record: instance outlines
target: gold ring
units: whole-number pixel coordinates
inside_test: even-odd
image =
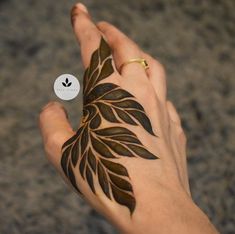
[[[120,67],[120,70],[126,65],[131,63],[135,63],[136,62],[140,64],[144,67],[145,70],[149,68],[149,66],[146,60],[142,58],[135,58],[128,60],[128,61],[123,63]]]

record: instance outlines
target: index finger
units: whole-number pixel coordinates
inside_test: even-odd
[[[79,3],[72,8],[71,13],[71,19],[73,27],[76,37],[78,40],[80,44],[81,50],[81,54],[84,67],[87,68],[89,65],[91,57],[93,53],[99,46],[102,35],[101,33],[96,26],[92,21],[87,9],[83,4]]]

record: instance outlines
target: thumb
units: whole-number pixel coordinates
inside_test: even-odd
[[[45,106],[43,107],[41,112],[39,116],[39,125],[41,132],[44,144],[44,147],[47,154],[49,160],[56,168],[60,170],[61,149],[64,142],[70,138],[75,133],[71,127],[70,123],[68,121],[67,114],[64,108],[60,103],[56,102],[50,102]]]

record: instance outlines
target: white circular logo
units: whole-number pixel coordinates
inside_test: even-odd
[[[70,74],[63,74],[56,78],[56,79],[54,83],[54,91],[57,96],[58,97],[63,100],[71,100],[75,98],[78,94],[80,90],[80,84],[77,78],[74,76]]]

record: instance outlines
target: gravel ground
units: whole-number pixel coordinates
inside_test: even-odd
[[[85,2],[96,20],[107,20],[119,27],[138,43],[144,49],[158,59],[165,65],[168,75],[168,96],[175,104],[179,110],[188,139],[188,157],[190,180],[194,200],[208,215],[217,228],[224,234],[235,234],[235,166],[234,153],[235,149],[234,122],[235,111],[234,72],[235,0],[174,0],[86,0]],[[57,100],[52,90],[52,85],[55,78],[62,73],[70,73],[81,77],[83,71],[78,47],[70,25],[69,12],[75,1],[69,0],[48,1],[44,0],[0,0],[0,120],[1,124],[0,133],[1,142],[0,147],[1,156],[0,165],[0,233],[5,234],[47,233],[54,234],[91,234],[116,233],[115,229],[70,190],[66,186],[46,159],[37,125],[38,114],[42,106],[50,100]],[[81,113],[82,104],[81,93],[74,101],[64,103],[69,112],[73,126],[76,127]]]

